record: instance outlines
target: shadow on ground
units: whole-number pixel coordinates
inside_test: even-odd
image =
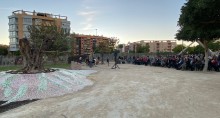
[[[36,99],[32,100],[27,100],[15,102],[10,103],[6,105],[2,106],[1,105],[5,103],[7,101],[0,101],[0,109],[0,113],[2,113],[9,110],[19,107],[23,105],[28,104],[32,102],[36,101],[39,99]]]

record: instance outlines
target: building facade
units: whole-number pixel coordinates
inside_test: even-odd
[[[117,41],[113,38],[106,37],[102,36],[88,35],[78,34],[75,34],[71,35],[71,36],[73,40],[72,43],[72,47],[73,47],[72,49],[73,55],[90,55],[94,53],[95,52],[95,48],[99,45],[100,42],[110,41],[110,40],[114,42],[115,41]]]
[[[151,53],[160,52],[172,52],[172,49],[176,47],[177,43],[176,44],[176,40],[141,40],[141,41],[130,43],[128,43],[129,48],[126,49],[129,49],[124,52],[127,52],[132,51],[136,52],[136,47],[139,46],[145,46],[149,45],[150,53],[153,52]]]
[[[27,28],[31,25],[43,25],[41,24],[48,25],[54,25],[58,27],[59,28],[61,28],[65,31],[63,32],[69,33],[70,31],[70,21],[68,21],[66,16],[55,15],[47,13],[43,13],[32,11],[34,12],[19,10],[12,12],[12,15],[8,16],[9,20],[9,24],[8,22],[9,28],[9,40],[10,38],[9,49],[11,51],[18,51],[19,49],[19,39],[24,38],[24,37],[29,38],[30,35]]]

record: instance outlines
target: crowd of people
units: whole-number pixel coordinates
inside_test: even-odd
[[[133,57],[123,56],[119,56],[117,60],[117,63],[120,64],[130,63],[138,65],[153,66],[162,67],[173,68],[179,70],[201,71],[203,70],[205,63],[205,59],[203,54],[193,54],[191,55],[175,55],[157,56],[142,56],[138,57],[134,56]],[[210,56],[208,58],[208,70],[211,71],[215,71],[220,72],[220,52],[218,55]],[[100,62],[100,57],[96,58],[91,58],[93,59],[86,58],[85,61],[86,64],[91,67],[98,65]],[[82,63],[82,57],[80,57],[78,61],[78,63]],[[109,58],[107,57],[108,58],[103,61],[106,61],[108,64],[109,67]]]
[[[174,68],[178,70],[184,70],[199,71],[203,70],[204,64],[205,66],[205,62],[204,55],[202,54],[197,54],[192,55],[177,55],[159,56],[150,56],[134,57],[132,58],[132,63],[134,64],[141,65],[145,65],[156,66],[161,67]],[[220,71],[220,53],[218,56],[214,55],[215,56],[209,56],[208,59],[208,70],[211,71]],[[130,57],[127,61],[128,63],[131,59]]]

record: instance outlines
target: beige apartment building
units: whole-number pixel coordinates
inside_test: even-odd
[[[151,52],[172,52],[172,49],[177,46],[176,40],[142,40],[140,41],[135,42],[131,43],[128,43],[127,47],[128,46],[125,50],[125,52],[134,51],[136,51],[136,48],[138,45],[143,46],[149,45],[150,51]]]
[[[8,22],[9,28],[9,40],[10,38],[9,49],[11,51],[15,51],[19,50],[19,43],[18,45],[19,39],[26,37],[28,38],[30,34],[29,33],[27,27],[30,25],[43,25],[41,24],[48,25],[55,25],[59,28],[61,28],[67,33],[71,32],[70,31],[70,21],[68,21],[66,16],[55,15],[47,13],[38,12],[34,11],[33,12],[20,10],[18,10],[12,12],[12,15],[8,16],[9,20],[9,24]]]

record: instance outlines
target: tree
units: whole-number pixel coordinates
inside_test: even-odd
[[[124,44],[119,44],[118,47],[120,50],[121,51],[122,51],[123,45]]]
[[[139,53],[148,53],[149,51],[149,45],[144,46],[138,45],[137,46],[137,50],[136,48],[138,54]]]
[[[56,64],[59,59],[59,55],[60,56],[65,53],[71,53],[70,51],[68,52],[66,51],[70,49],[70,48],[69,44],[71,44],[71,40],[67,37],[67,34],[60,34],[62,35],[58,35],[56,38],[58,39],[54,41],[53,44],[54,45],[49,46],[51,47],[45,50],[46,54],[46,55],[50,55],[52,58],[54,64]],[[61,32],[59,33],[63,33],[65,32]]]
[[[4,56],[8,54],[8,50],[9,46],[5,45],[0,45],[0,55],[4,55]]]
[[[198,45],[194,47],[194,52],[192,53],[196,54],[200,54],[204,52],[204,48],[200,45]]]
[[[188,47],[186,50],[187,54],[195,54],[194,49],[196,48],[194,47]]]
[[[174,48],[173,49],[172,51],[175,53],[178,53],[182,51],[182,50],[186,48],[186,47],[182,45],[178,45]]]
[[[97,52],[101,53],[102,62],[100,63],[104,64],[104,58],[103,60],[104,54],[105,53],[110,53],[111,49],[109,46],[109,42],[103,41],[104,42],[99,42],[99,43],[96,49],[97,51]]]
[[[216,42],[211,42],[208,44],[208,48],[212,50],[212,51],[216,51],[220,50],[220,42],[218,41]]]
[[[108,38],[108,39],[98,43],[98,44],[95,48],[94,46],[95,53],[101,53],[102,61],[101,63],[104,64],[104,60],[103,59],[104,53],[112,53],[114,51],[115,47],[115,46],[119,41],[119,39],[113,38]]]
[[[58,50],[64,50],[65,46],[67,46],[66,41],[66,36],[69,34],[65,34],[63,30],[55,26],[49,26],[44,25],[40,26],[30,26],[29,25],[28,30],[30,34],[30,39],[24,38],[19,40],[20,51],[23,57],[23,70],[22,68],[23,73],[32,73],[43,72],[45,71],[43,65],[43,56],[45,53],[45,51],[49,51],[53,50],[57,51]]]
[[[187,0],[187,1],[181,9],[181,14],[179,18],[178,24],[181,28],[177,31],[176,38],[179,40],[194,41],[198,40],[202,42],[204,44],[205,54],[205,65],[203,71],[207,71],[208,65],[208,43],[217,39],[220,38],[220,28],[219,30],[220,24],[220,6],[219,8],[220,1],[218,0]]]
[[[12,55],[18,56],[22,55],[21,54],[19,50],[17,51],[11,52],[14,54]]]

